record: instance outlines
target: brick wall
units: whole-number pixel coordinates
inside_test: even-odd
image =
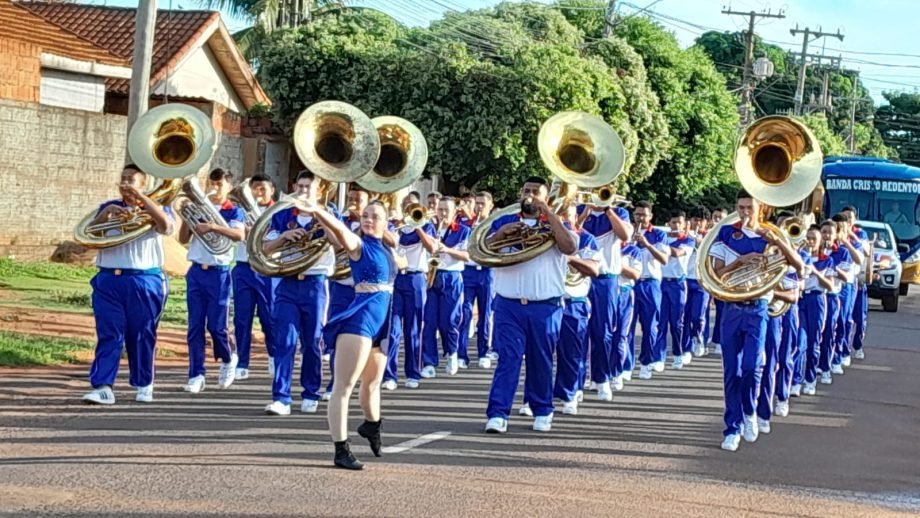
[[[39,58],[41,50],[38,46],[17,40],[0,37],[0,80],[0,99],[8,99],[31,102],[37,102],[39,98],[40,78],[40,63]]]

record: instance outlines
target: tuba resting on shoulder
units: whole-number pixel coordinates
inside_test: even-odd
[[[208,117],[198,109],[185,104],[165,104],[149,110],[135,122],[128,136],[127,149],[133,162],[143,171],[161,181],[145,195],[154,202],[166,206],[172,203],[180,192],[184,177],[195,173],[210,160],[215,144],[214,130]],[[135,205],[130,212],[116,219],[93,224],[97,211],[90,212],[77,225],[74,231],[74,241],[90,249],[102,249],[120,245],[139,237],[152,228],[151,218]]]
[[[788,232],[764,220],[766,213],[773,207],[794,206],[815,190],[820,180],[823,156],[818,141],[807,127],[797,120],[783,116],[769,116],[757,120],[744,131],[736,151],[735,169],[743,188],[761,203],[760,225],[795,249],[791,234],[798,232],[795,225],[801,225],[801,237],[806,229],[802,221],[791,221],[785,227]],[[716,274],[710,252],[721,227],[738,223],[741,219],[736,212],[727,216],[708,232],[699,248],[697,263],[700,284],[715,298],[732,303],[755,299],[775,289],[789,270],[788,262],[777,247],[771,246],[764,251],[765,261],[760,264],[749,264],[720,276]],[[772,311],[784,311],[778,301]]]
[[[557,211],[565,204],[586,196],[603,203],[613,203],[615,196],[611,185],[621,172],[625,162],[625,150],[619,135],[601,117],[581,112],[560,112],[543,123],[538,135],[538,149],[544,164],[555,177],[550,192],[549,204]],[[540,255],[556,245],[548,228],[538,226],[524,229],[518,234],[498,242],[488,242],[489,232],[494,221],[507,215],[520,213],[521,205],[517,203],[493,212],[489,217],[474,229],[470,239],[469,250],[470,258],[480,265],[490,267],[502,267],[522,263]],[[577,189],[592,189],[581,192]]]

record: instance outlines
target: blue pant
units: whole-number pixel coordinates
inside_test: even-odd
[[[407,378],[419,380],[421,376],[420,338],[423,324],[423,319],[426,302],[427,279],[424,272],[399,274],[395,279],[392,306],[392,318],[389,336],[388,360],[384,380],[398,380],[398,355],[401,338],[405,336],[404,370]]]
[[[267,352],[270,357],[274,357],[273,336],[271,322],[271,279],[252,270],[248,262],[238,262],[232,271],[232,283],[234,302],[234,331],[239,359],[238,368],[249,368],[251,350],[253,317],[256,312],[264,335]]]
[[[824,352],[824,332],[826,327],[828,306],[828,297],[822,292],[813,292],[804,294],[800,303],[802,328],[804,332],[804,341],[802,346],[804,359],[803,382],[814,383],[817,378],[817,370],[820,359]]]
[[[868,315],[868,299],[867,286],[861,282],[856,292],[853,317],[853,321],[852,350],[857,351],[862,350],[864,345]]]
[[[344,284],[337,282],[329,282],[329,301],[327,305],[327,316],[326,321],[337,315],[346,309],[354,299],[355,293],[353,286]],[[327,344],[322,340],[324,353],[330,355],[329,368],[330,373],[329,380],[326,391],[331,393],[334,382],[334,372],[335,344]]]
[[[696,279],[687,279],[687,302],[684,313],[684,324],[682,336],[683,342],[683,352],[692,351],[694,343],[706,344],[708,336],[709,306],[710,296],[708,292],[704,290]]]
[[[324,318],[326,314],[327,298],[326,277],[322,275],[312,275],[300,280],[296,277],[286,277],[281,279],[275,290],[273,324],[277,336],[275,347],[275,372],[272,387],[273,399],[290,405],[295,352],[299,340],[303,356],[300,379],[303,400],[318,400],[321,395],[320,391],[322,378],[322,358],[320,342]]]
[[[725,425],[724,436],[740,433],[744,416],[753,416],[763,369],[765,344],[768,316],[767,301],[760,300],[751,304],[723,303],[720,335],[722,350],[725,409],[724,418]]]
[[[632,287],[622,285],[619,289],[617,307],[617,320],[618,324],[615,333],[615,341],[610,362],[612,367],[614,377],[619,377],[625,372],[632,372],[634,365],[634,346],[631,336],[634,318],[634,295]]]
[[[775,393],[778,401],[787,401],[794,376],[794,362],[799,346],[799,319],[798,304],[791,307],[782,317],[782,334],[777,356],[777,368]]]
[[[725,302],[714,298],[715,312],[715,316],[712,331],[712,342],[715,344],[721,344],[721,328],[722,316]]]
[[[521,304],[520,301],[496,297],[494,304],[494,331],[496,339],[493,343],[493,349],[498,353],[500,360],[494,372],[487,410],[488,418],[500,417],[507,419],[511,411],[519,379],[523,356],[526,355],[525,393],[534,416],[547,416],[553,413],[553,354],[560,332],[563,309],[560,304],[540,303]]]
[[[624,372],[630,372],[636,367],[635,342],[636,327],[638,326],[638,309],[636,304],[637,298],[635,285],[632,290],[632,300],[633,306],[632,317],[627,332],[627,353],[624,362]]]
[[[643,335],[641,343],[639,360],[642,366],[647,366],[656,362],[663,362],[665,358],[665,349],[656,349],[658,334],[662,294],[660,281],[652,279],[637,281],[635,288],[635,310],[638,316],[638,321],[641,326]]]
[[[684,325],[684,314],[687,303],[687,285],[684,279],[664,279],[661,284],[662,299],[661,304],[661,313],[655,349],[658,356],[664,359],[667,355],[668,330],[670,330],[672,354],[678,356],[685,352],[689,352],[690,348],[684,349],[683,339]]]
[[[232,354],[228,328],[228,318],[231,283],[230,270],[226,267],[210,267],[206,270],[197,264],[192,264],[186,275],[187,290],[186,295],[188,311],[188,320],[187,341],[189,349],[189,378],[205,374],[205,328],[212,337],[215,358],[224,363],[230,362]]]
[[[113,386],[116,378],[123,348],[127,350],[130,386],[144,387],[152,384],[154,379],[154,363],[157,329],[168,291],[166,278],[160,274],[130,275],[117,276],[109,272],[99,272],[91,281],[92,291],[92,304],[96,326],[97,344],[89,375],[91,385],[95,388],[107,385]]]
[[[437,366],[439,362],[437,343],[437,338],[440,334],[445,355],[458,354],[459,340],[459,328],[462,316],[463,288],[461,272],[439,270],[436,274],[434,284],[428,291],[424,309],[423,344],[423,365],[428,366]]]
[[[766,332],[764,352],[764,360],[757,404],[756,413],[761,419],[770,420],[773,408],[773,399],[776,386],[776,379],[779,349],[782,338],[782,317],[769,317],[766,326]]]
[[[834,365],[840,364],[844,356],[850,356],[850,333],[852,332],[853,324],[852,318],[854,313],[854,306],[856,291],[854,283],[847,283],[842,286],[839,298],[839,307],[835,330],[834,343],[834,355],[832,360]]]
[[[477,345],[477,357],[481,359],[488,353],[491,343],[492,320],[493,274],[491,269],[472,266],[467,265],[462,274],[463,285],[464,289],[461,324],[459,332],[459,358],[468,361],[469,329],[472,322],[472,309],[475,301],[477,307],[478,314],[476,339]]]
[[[574,400],[576,392],[582,388],[583,380],[579,383],[588,342],[588,333],[589,321],[592,313],[590,303],[586,301],[571,301],[567,301],[562,316],[557,353],[557,368],[553,396],[565,402],[570,402]],[[529,393],[524,398],[530,403]]]
[[[829,372],[832,361],[835,353],[836,333],[836,323],[839,317],[840,303],[840,295],[828,293],[826,299],[826,317],[821,342],[818,368],[823,372]]]
[[[597,277],[592,280],[589,295],[591,310],[591,314],[589,322],[591,380],[598,384],[606,382],[613,378],[613,371],[610,361],[613,347],[616,325],[618,290],[618,282],[616,276]]]

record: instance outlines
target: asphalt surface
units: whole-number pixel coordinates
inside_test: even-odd
[[[442,373],[413,391],[404,388],[384,393],[384,441],[389,447],[441,432],[436,440],[375,460],[361,438],[353,434],[355,453],[368,464],[364,472],[346,472],[331,468],[332,448],[325,424],[325,403],[317,414],[300,415],[298,400],[290,417],[267,417],[261,411],[270,399],[270,383],[261,360],[254,365],[253,377],[226,390],[216,389],[216,366],[210,369],[207,390],[199,395],[183,394],[184,368],[159,369],[154,404],[135,403],[123,370],[115,393],[121,400],[113,407],[84,406],[78,399],[86,389],[86,367],[33,370],[0,370],[0,515],[151,516],[221,515],[380,516],[919,516],[920,506],[920,296],[903,300],[898,314],[881,313],[873,301],[866,359],[855,363],[830,386],[818,385],[818,396],[793,399],[790,416],[773,420],[773,432],[733,453],[721,452],[721,369],[718,355],[699,359],[678,372],[670,369],[648,381],[634,380],[608,404],[588,393],[578,416],[563,416],[559,407],[551,433],[532,432],[529,418],[513,416],[507,436],[482,434],[490,372],[473,367],[450,379]],[[351,430],[361,423],[356,398],[352,406]]]

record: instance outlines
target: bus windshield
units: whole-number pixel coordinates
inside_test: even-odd
[[[841,189],[827,191],[827,201],[826,214],[831,215],[838,213],[847,206],[855,207],[860,219],[883,222],[889,224],[899,242],[912,242],[920,239],[920,196],[911,193],[862,190]]]

